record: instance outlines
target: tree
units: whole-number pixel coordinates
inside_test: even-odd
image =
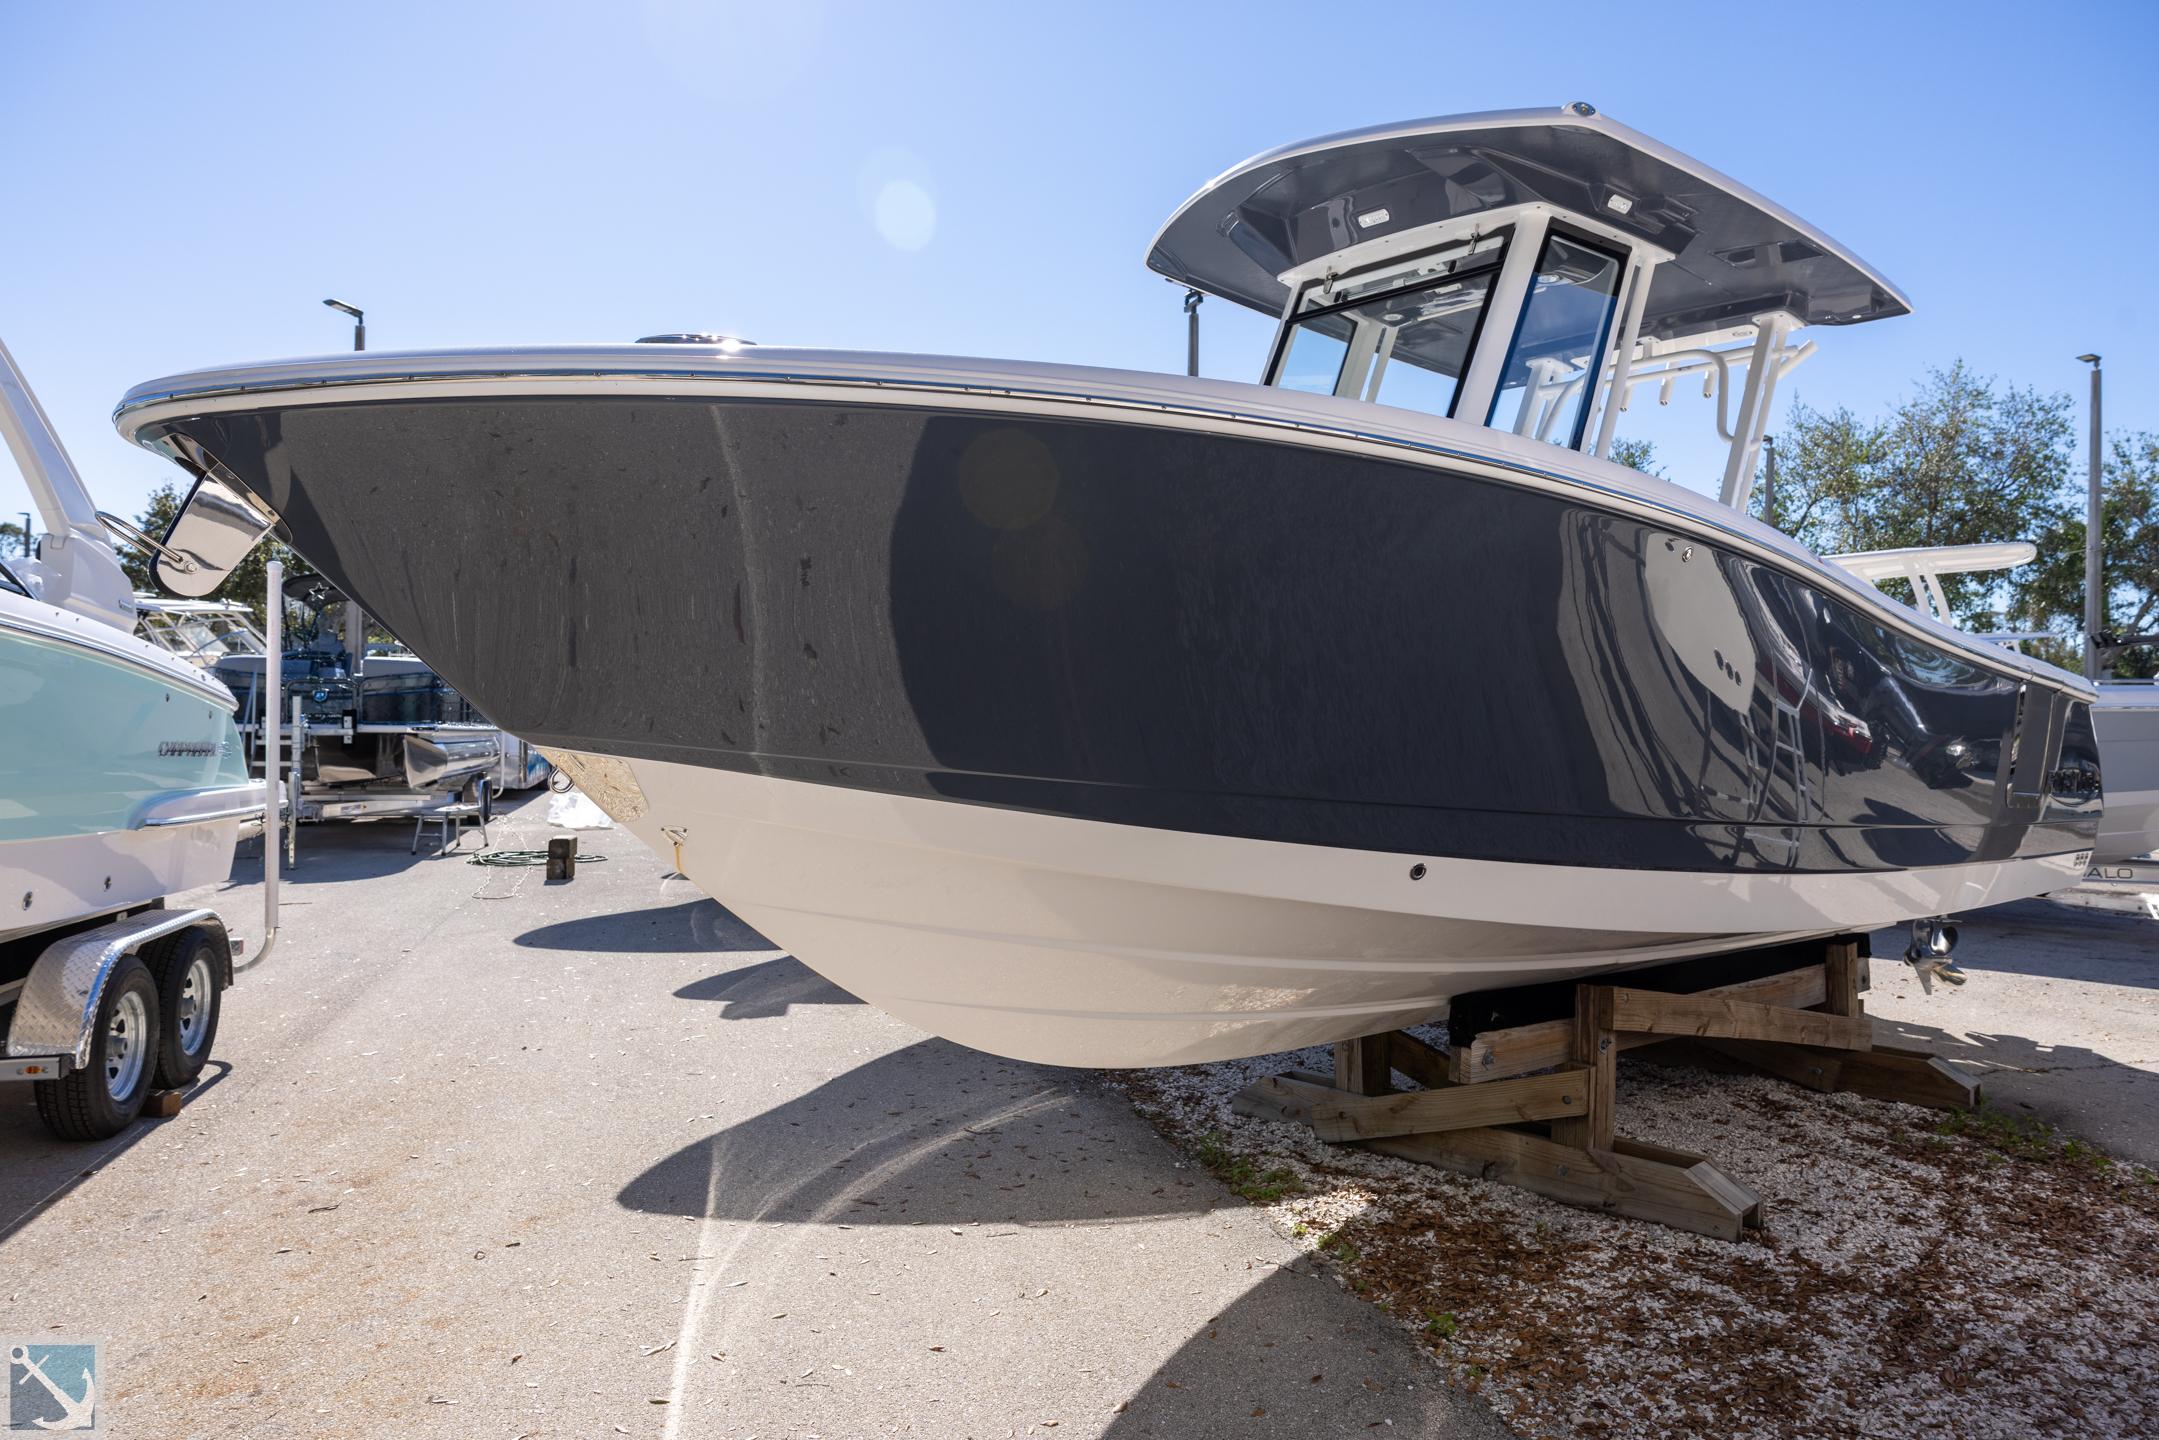
[[[1657,478],[1668,478],[1662,467],[1655,459],[1655,446],[1653,442],[1639,439],[1618,438],[1613,441],[1609,458],[1618,463]]]
[[[265,599],[268,563],[272,558],[282,560],[288,577],[315,573],[312,566],[288,546],[273,538],[257,544],[208,598],[239,603],[247,607],[258,629],[266,625]],[[136,523],[146,535],[162,541],[180,509],[182,498],[173,484],[167,481],[154,491]],[[140,592],[163,593],[152,569],[152,557],[132,546],[119,546],[119,559],[134,588]]]
[[[2113,436],[2103,460],[2101,530],[2105,586],[2101,630],[2125,635],[2159,632],[2159,433],[2138,432]],[[2042,556],[2017,590],[2017,602],[2024,615],[2081,636],[2084,610],[2085,505],[2078,503],[2066,508],[2058,524],[2038,540]],[[2113,674],[2140,678],[2159,673],[2159,648],[2148,645],[2128,648],[2114,660]]]
[[[1845,408],[1826,415],[1795,403],[1787,425],[1777,436],[1778,475],[1774,495],[1757,480],[1753,509],[1760,518],[1824,555],[1878,547],[1868,544],[1865,500],[1878,478],[1886,451],[1885,426],[1860,420]],[[1775,514],[1766,509],[1774,500]]]
[[[2048,538],[2064,524],[2071,449],[2070,402],[2066,396],[1997,385],[1959,362],[1931,373],[1884,420],[1866,420],[1843,408],[1827,415],[1796,404],[1778,440],[1777,516],[1762,516],[1821,553]],[[1999,607],[2029,585],[2031,566],[2012,573],[1944,577],[1943,588],[1961,622],[1983,630],[1999,628]],[[1763,510],[1757,485],[1756,512]]]

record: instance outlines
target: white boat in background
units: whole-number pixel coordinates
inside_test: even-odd
[[[2107,865],[2149,856],[2159,858],[2159,684],[2151,680],[2102,680],[2092,712],[2101,752],[2102,772],[2106,779],[2104,812],[2093,863]]]
[[[160,583],[204,594],[239,540],[272,528],[501,724],[542,744],[609,814],[779,945],[863,999],[963,1044],[1024,1059],[1113,1067],[1203,1061],[1346,1039],[1430,1020],[1457,994],[1884,925],[2044,893],[2082,873],[2100,810],[2086,681],[1925,619],[1744,513],[1775,386],[1813,347],[1794,332],[1906,314],[1897,288],[1826,234],[1715,171],[1580,104],[1386,125],[1271,151],[1203,186],[1160,231],[1147,262],[1166,277],[1278,320],[1257,384],[1044,364],[694,342],[348,355],[201,371],[138,385],[115,416],[121,432],[195,476]],[[1706,382],[1729,446],[1716,500],[1630,470],[1608,458],[1627,399]]]
[[[2159,854],[2159,685],[2153,681],[2101,678],[2091,710],[2104,784],[2104,810],[2094,847],[2093,866],[2102,867]],[[2011,569],[2033,562],[2038,549],[2027,541],[1904,548],[1830,556],[1831,561],[1874,583],[1898,578],[1912,585],[1915,605],[1922,603],[1944,624],[1956,623],[1940,579],[1947,576]],[[1980,636],[2013,648],[2052,637],[2044,632],[1999,632]]]
[[[135,596],[138,635],[204,669],[212,669],[227,656],[261,656],[267,646],[247,606],[228,601],[172,599],[138,592]]]
[[[198,666],[134,635],[132,596],[107,534],[108,518],[100,515],[5,346],[0,344],[0,426],[48,529],[33,557],[0,566],[0,1080],[31,1080],[39,1113],[62,1139],[102,1140],[132,1123],[152,1089],[191,1085],[210,1055],[237,948],[210,908],[165,908],[167,896],[227,880],[241,824],[264,814],[265,789],[249,782],[227,688]],[[275,933],[274,879],[266,889],[263,955]]]
[[[234,696],[200,667],[134,635],[133,596],[97,510],[11,357],[0,345],[0,425],[48,529],[35,558],[0,565],[0,898],[0,941],[122,911],[227,877],[242,816],[261,814],[262,792],[250,784],[233,718]]]
[[[283,698],[278,705],[288,737],[301,753],[300,815],[303,819],[382,818],[433,812],[479,792],[472,782],[484,779],[492,796],[518,792],[545,781],[551,767],[533,746],[499,731],[445,686],[425,663],[395,642],[364,642],[360,657],[350,654],[356,637],[337,638],[345,627],[333,623],[329,650],[303,643],[285,651]],[[252,766],[259,772],[265,642],[247,606],[227,601],[180,599],[137,593],[138,635],[211,672],[237,696],[239,728]],[[295,733],[290,725],[290,701],[300,700],[304,725]]]

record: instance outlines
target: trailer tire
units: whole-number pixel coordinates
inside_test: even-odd
[[[182,1089],[194,1083],[210,1056],[221,1016],[223,977],[230,957],[220,954],[219,938],[200,928],[187,930],[162,943],[156,956],[148,958],[158,985],[160,1022],[154,1084],[160,1089]]]
[[[55,1081],[38,1082],[34,1087],[37,1109],[51,1132],[63,1140],[95,1141],[116,1136],[137,1118],[154,1084],[159,1026],[158,986],[141,959],[129,955],[108,979],[95,1019],[88,1066]]]

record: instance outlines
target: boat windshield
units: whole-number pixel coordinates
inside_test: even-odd
[[[29,597],[30,592],[26,584],[17,577],[4,562],[0,562],[0,589]]]
[[[1578,447],[1590,407],[1592,373],[1605,353],[1617,304],[1622,257],[1566,235],[1554,233],[1545,238],[1528,299],[1501,374],[1488,425],[1573,448]]]
[[[1498,270],[1503,246],[1495,236],[1446,258],[1425,256],[1418,264],[1361,278],[1314,284],[1306,290],[1278,360],[1273,383],[1285,389],[1345,396],[1442,416],[1450,415]]]
[[[193,659],[213,661],[222,656],[261,654],[264,642],[246,621],[226,615],[174,614],[144,610],[139,628],[145,636],[173,653]]]

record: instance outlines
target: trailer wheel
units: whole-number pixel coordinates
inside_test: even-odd
[[[153,966],[158,985],[161,1019],[154,1080],[159,1089],[181,1089],[193,1083],[209,1058],[221,1016],[222,968],[215,938],[197,928],[173,937]]]
[[[132,956],[122,961],[108,980],[95,1020],[88,1066],[55,1081],[41,1082],[34,1087],[37,1109],[50,1130],[63,1140],[102,1140],[120,1133],[138,1116],[153,1084],[159,1028],[158,986],[142,960]]]

